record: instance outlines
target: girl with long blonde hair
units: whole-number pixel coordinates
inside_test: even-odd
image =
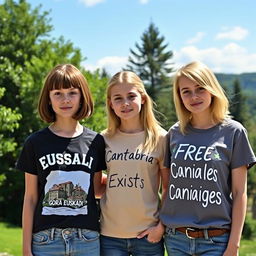
[[[123,71],[114,75],[110,81],[107,88],[107,99],[108,127],[103,133],[106,145],[107,180],[106,191],[101,200],[101,256],[141,255],[164,256],[164,251],[162,237],[164,229],[158,217],[159,213],[160,202],[158,194],[160,183],[162,186],[162,196],[165,197],[168,177],[168,169],[163,167],[166,131],[161,128],[154,115],[153,110],[153,104],[151,99],[147,93],[141,80],[135,73],[128,71]]]
[[[160,219],[166,227],[165,242],[168,255],[181,256],[195,255],[214,256],[234,256],[238,254],[241,235],[246,212],[246,200],[247,170],[255,163],[256,159],[248,140],[246,129],[238,122],[230,118],[228,108],[228,100],[223,90],[212,71],[205,64],[198,62],[192,62],[179,69],[175,75],[173,91],[174,101],[179,122],[173,125],[168,132],[168,139],[165,162],[165,166],[170,169],[169,192],[165,199],[160,215]]]

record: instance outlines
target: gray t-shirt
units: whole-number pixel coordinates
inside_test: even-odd
[[[215,126],[209,129],[196,129],[191,126],[188,127],[188,132],[185,136],[180,133],[178,122],[171,127],[168,133],[169,136],[167,153],[165,161],[165,166],[170,168],[170,178],[167,196],[160,213],[160,218],[165,225],[171,228],[183,227],[206,228],[230,228],[232,207],[231,182],[232,169],[246,165],[249,169],[256,161],[256,159],[248,140],[245,128],[239,123],[231,119],[227,119],[222,123]]]

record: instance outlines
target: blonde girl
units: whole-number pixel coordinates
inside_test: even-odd
[[[230,118],[228,108],[228,101],[223,90],[212,71],[205,64],[198,62],[192,62],[178,70],[174,78],[173,95],[177,114],[179,122],[172,126],[168,133],[168,143],[165,166],[170,168],[170,181],[168,191],[160,216],[161,220],[166,226],[165,244],[169,255],[180,256],[196,255],[215,256],[237,256],[246,210],[246,198],[247,171],[256,161],[255,157],[248,140],[245,128],[239,123]]]
[[[93,109],[93,104],[90,91],[86,80],[82,73],[74,66],[70,64],[61,64],[53,68],[47,76],[39,98],[38,111],[42,120],[50,124],[49,126],[32,134],[27,138],[17,163],[17,168],[25,173],[25,190],[23,210],[23,255],[32,256],[72,255],[77,256],[100,256],[99,241],[99,214],[94,195],[93,181],[95,172],[105,169],[104,139],[101,135],[81,125],[78,121],[91,116]]]
[[[159,189],[159,185],[162,184],[162,196],[165,197],[168,177],[168,169],[164,168],[163,164],[166,132],[160,127],[154,115],[153,110],[152,101],[147,93],[141,80],[135,73],[128,71],[123,71],[114,75],[110,81],[107,88],[107,100],[108,126],[103,134],[106,145],[107,178],[106,191],[101,200],[101,256],[116,256],[129,255],[138,256],[149,255],[160,256],[164,255],[162,236],[164,231],[164,227],[158,219],[160,203],[158,195]]]

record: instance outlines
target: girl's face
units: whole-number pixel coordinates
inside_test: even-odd
[[[186,109],[192,113],[193,114],[209,113],[212,97],[211,93],[209,92],[203,87],[199,85],[185,76],[181,76],[178,81],[179,87],[179,92],[183,103]]]
[[[144,100],[143,98],[134,85],[129,83],[120,83],[122,84],[117,84],[112,87],[110,93],[110,106],[118,117],[122,120],[132,120],[136,118],[139,118],[139,116],[141,109],[142,104],[144,104]]]
[[[81,97],[81,93],[79,88],[76,88],[72,87],[70,88],[64,89],[60,89],[52,90],[49,92],[50,102],[54,111],[56,115],[56,119],[61,118],[59,117],[66,118],[72,118],[77,112],[80,106]]]

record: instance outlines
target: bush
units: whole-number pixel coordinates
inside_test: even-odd
[[[245,223],[243,228],[242,237],[244,239],[252,239],[256,237],[256,220],[251,217],[247,216],[246,215]]]

